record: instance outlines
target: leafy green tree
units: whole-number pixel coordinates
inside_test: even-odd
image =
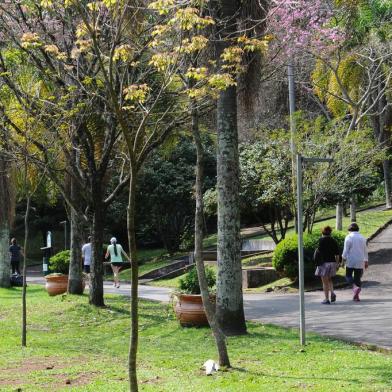
[[[249,215],[262,226],[275,243],[279,243],[285,236],[288,226],[289,221],[292,217],[291,207],[293,204],[293,198],[291,186],[291,169],[289,157],[287,149],[287,143],[283,143],[277,139],[266,142],[257,142],[250,144],[244,144],[240,145],[240,173],[241,189],[240,193],[242,209],[241,210],[243,215]]]
[[[161,150],[161,154],[156,154],[147,161],[140,174],[137,197],[140,207],[137,214],[138,218],[138,226],[149,227],[150,231],[155,231],[169,253],[173,253],[179,250],[182,239],[193,229],[194,203],[193,187],[194,183],[195,150],[191,141],[186,137],[180,137],[173,148]],[[205,169],[204,190],[214,184],[215,180],[215,157],[211,147],[205,152]]]

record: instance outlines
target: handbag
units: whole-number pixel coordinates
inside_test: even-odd
[[[322,265],[324,263],[324,259],[323,255],[320,251],[318,247],[314,250],[313,260],[317,267],[318,266]]]

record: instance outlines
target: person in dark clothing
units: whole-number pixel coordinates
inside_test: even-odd
[[[15,274],[20,275],[20,271],[19,266],[21,259],[22,251],[21,247],[17,244],[16,238],[12,238],[11,240],[11,244],[9,248],[10,255],[11,261],[12,274],[14,275]]]
[[[322,229],[322,236],[319,240],[319,243],[316,252],[318,252],[318,260],[315,275],[321,277],[325,298],[322,304],[329,304],[336,301],[336,295],[334,292],[332,279],[336,274],[338,264],[340,260],[340,254],[337,242],[331,235],[333,229],[329,226],[327,226]]]

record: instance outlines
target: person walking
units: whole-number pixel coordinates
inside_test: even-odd
[[[17,240],[14,238],[11,239],[11,244],[9,248],[10,258],[12,271],[12,275],[20,275],[20,270],[19,266],[21,259],[22,254],[23,256],[22,249],[17,243]]]
[[[359,296],[362,284],[361,279],[364,269],[368,269],[368,258],[367,241],[359,232],[359,228],[358,224],[354,222],[348,228],[349,233],[345,239],[344,248],[342,257],[346,265],[346,280],[350,283],[352,283],[353,296],[353,300],[359,302],[360,300]]]
[[[331,237],[332,229],[329,225],[322,229],[322,236],[319,240],[318,246],[315,252],[315,261],[317,265],[315,276],[321,277],[325,298],[322,302],[322,304],[329,304],[336,301],[336,295],[334,291],[332,279],[336,274],[338,264],[340,260],[340,254],[338,245],[335,239]]]
[[[118,288],[120,287],[119,278],[119,271],[124,262],[123,261],[122,255],[124,255],[128,260],[128,257],[120,244],[117,244],[117,239],[113,236],[110,241],[111,244],[108,246],[107,251],[105,255],[105,259],[107,259],[110,255],[110,260],[113,273],[114,277],[114,287]]]
[[[91,257],[92,253],[91,242],[91,236],[88,237],[88,242],[83,245],[82,248],[83,269],[83,272],[87,273],[85,274],[90,274]]]

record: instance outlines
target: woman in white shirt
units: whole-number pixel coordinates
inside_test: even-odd
[[[361,291],[361,278],[363,274],[363,270],[368,268],[368,253],[366,240],[359,232],[359,226],[355,222],[350,224],[348,229],[349,233],[345,239],[344,248],[342,256],[346,264],[346,279],[348,282],[353,284],[353,301],[360,301],[359,294]]]
[[[117,289],[118,288],[120,287],[119,280],[119,272],[124,263],[122,255],[124,255],[128,260],[128,257],[120,244],[117,244],[117,241],[115,237],[112,237],[110,241],[111,245],[108,246],[107,251],[105,255],[105,259],[106,259],[110,256],[110,260],[113,273],[114,277],[114,285]]]

